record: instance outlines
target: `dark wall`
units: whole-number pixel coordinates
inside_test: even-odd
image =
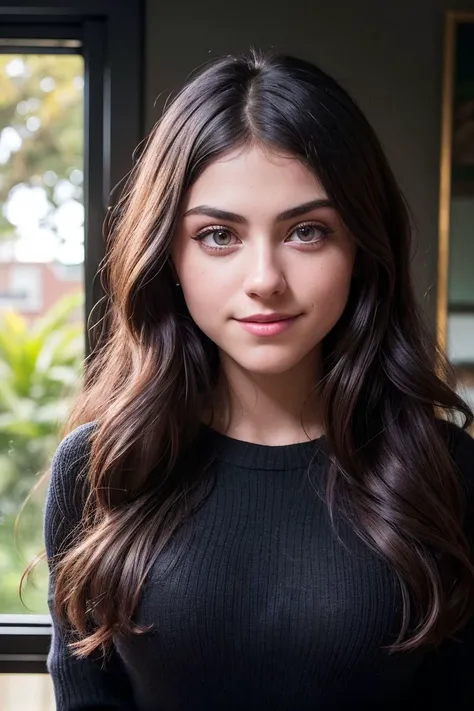
[[[160,115],[166,98],[180,87],[192,70],[211,57],[246,50],[250,46],[287,52],[313,61],[335,77],[356,99],[377,131],[401,186],[412,208],[418,231],[413,265],[418,292],[431,323],[435,324],[441,98],[443,51],[443,30],[445,10],[454,6],[447,0],[283,0],[237,0],[233,3],[211,0],[147,0],[146,100],[145,113],[147,129],[151,127]],[[455,9],[474,11],[474,0],[457,0]]]

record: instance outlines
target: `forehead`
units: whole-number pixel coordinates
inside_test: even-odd
[[[297,158],[288,154],[279,153],[258,147],[253,147],[243,150],[230,152],[209,164],[190,188],[185,201],[185,210],[200,204],[209,204],[216,207],[244,204],[251,204],[264,202],[275,203],[283,209],[294,204],[295,199],[302,202],[328,197],[316,175]]]

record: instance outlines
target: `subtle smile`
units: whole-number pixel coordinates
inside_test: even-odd
[[[267,336],[278,335],[288,330],[294,323],[300,314],[295,316],[275,313],[271,314],[257,314],[240,319],[236,319],[243,327],[246,330],[254,335],[263,336]]]

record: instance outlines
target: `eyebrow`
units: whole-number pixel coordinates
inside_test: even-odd
[[[205,215],[214,218],[241,224],[248,224],[246,218],[241,215],[205,205],[201,205],[190,209],[182,216],[185,217],[192,215]],[[301,216],[319,208],[332,208],[334,207],[330,200],[326,199],[317,199],[289,209],[277,215],[276,221],[281,222]]]

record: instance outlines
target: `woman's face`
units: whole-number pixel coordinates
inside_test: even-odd
[[[246,371],[264,374],[278,374],[315,360],[323,339],[340,318],[348,298],[355,255],[354,242],[314,174],[295,158],[252,147],[246,151],[234,152],[210,164],[191,187],[185,199],[172,251],[172,257],[189,311],[196,324],[219,348],[224,362],[228,357]],[[268,318],[271,323],[261,324],[261,318]]]

